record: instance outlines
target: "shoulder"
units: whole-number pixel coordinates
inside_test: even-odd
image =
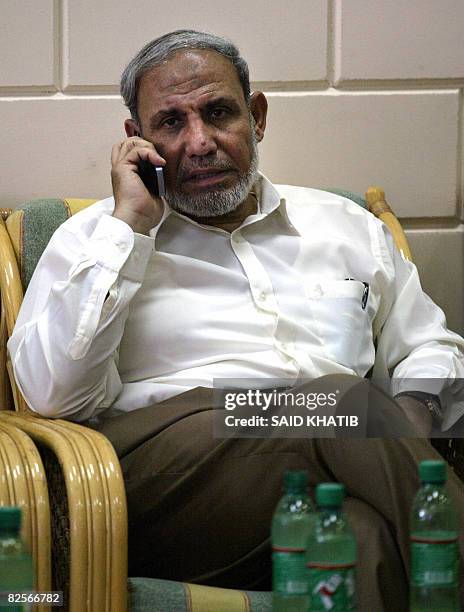
[[[365,231],[371,226],[380,229],[381,222],[359,204],[348,198],[341,195],[318,189],[289,185],[275,185],[275,189],[285,201],[289,218],[304,227],[317,221],[318,225],[326,225],[328,230],[338,228],[344,231],[358,230]]]
[[[64,248],[69,249],[78,248],[89,240],[101,222],[105,224],[118,221],[111,216],[114,209],[114,198],[110,197],[96,202],[73,214],[55,230],[48,244],[47,250],[57,248]]]
[[[88,231],[89,229],[91,233],[101,218],[105,215],[109,216],[113,213],[115,204],[113,196],[98,201],[90,205],[71,216],[61,227],[63,230],[72,232],[81,230],[82,231]]]
[[[339,208],[341,213],[362,214],[370,214],[367,210],[357,203],[345,196],[328,191],[319,189],[290,185],[281,185],[279,184],[274,186],[279,195],[284,198],[289,206],[307,208],[310,206],[318,208],[334,207]],[[333,214],[333,208],[331,208]]]
[[[276,184],[275,188],[284,200],[288,218],[303,239],[309,243],[321,240],[327,248],[335,248],[343,244],[357,253],[363,252],[368,253],[385,268],[391,269],[391,256],[386,239],[387,230],[383,223],[367,210],[349,198],[322,190],[303,187]]]
[[[54,233],[50,242],[53,244],[57,241],[61,242],[69,240],[81,242],[91,236],[97,226],[104,217],[112,219],[111,215],[114,209],[114,197],[109,197],[98,201],[84,208],[73,214],[63,223],[58,227]]]

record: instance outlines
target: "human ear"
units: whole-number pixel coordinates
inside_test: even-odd
[[[127,136],[129,137],[136,136],[140,136],[140,129],[137,122],[133,119],[132,118],[130,119],[126,119],[124,123],[125,131]]]
[[[249,104],[255,123],[255,127],[254,127],[257,140],[259,143],[263,139],[266,126],[266,121],[268,105],[265,95],[261,92],[257,91],[252,93],[250,97]]]

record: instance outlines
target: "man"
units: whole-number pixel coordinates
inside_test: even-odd
[[[114,443],[123,467],[129,502],[131,575],[155,576],[231,587],[270,588],[269,526],[280,493],[283,469],[308,468],[312,488],[320,481],[339,480],[347,486],[346,509],[358,537],[359,554],[357,590],[360,610],[407,610],[408,514],[417,485],[417,460],[437,456],[426,440],[417,439],[218,438],[212,435],[214,379],[258,380],[261,387],[332,375],[342,378],[392,375],[398,380],[399,404],[389,402],[392,420],[403,411],[417,431],[427,436],[433,423],[427,405],[439,412],[440,400],[464,373],[463,340],[446,329],[442,312],[422,293],[414,266],[402,260],[382,224],[355,204],[326,193],[295,187],[276,188],[257,171],[257,147],[266,129],[267,101],[261,92],[250,93],[247,66],[233,45],[212,35],[178,30],[151,42],[127,65],[120,87],[132,117],[124,122],[127,138],[111,150],[113,195],[70,219],[55,233],[32,279],[9,347],[18,383],[31,407],[44,415],[89,421]],[[152,197],[138,176],[140,159],[165,168],[166,199]],[[445,407],[444,427],[452,426],[464,409],[457,402]],[[416,396],[413,378],[436,379],[429,394]],[[464,495],[461,484],[451,475],[450,487],[463,517]]]

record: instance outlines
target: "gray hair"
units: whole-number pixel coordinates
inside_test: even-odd
[[[120,91],[125,103],[129,110],[133,119],[140,125],[137,109],[138,86],[143,73],[160,64],[172,54],[180,50],[199,49],[216,51],[228,59],[234,66],[241,84],[245,100],[248,105],[250,93],[249,71],[247,63],[240,55],[239,50],[231,41],[208,33],[204,33],[192,30],[178,30],[166,34],[150,42],[140,50],[123,71],[120,83]]]

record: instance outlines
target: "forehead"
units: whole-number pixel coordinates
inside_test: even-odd
[[[239,102],[245,103],[243,92],[239,78],[235,68],[229,60],[217,52],[208,50],[187,50],[176,52],[161,64],[149,70],[142,76],[139,84],[138,99],[140,107],[150,106],[152,111],[165,106],[174,105],[183,101],[196,100],[218,95],[224,95],[233,96]]]

